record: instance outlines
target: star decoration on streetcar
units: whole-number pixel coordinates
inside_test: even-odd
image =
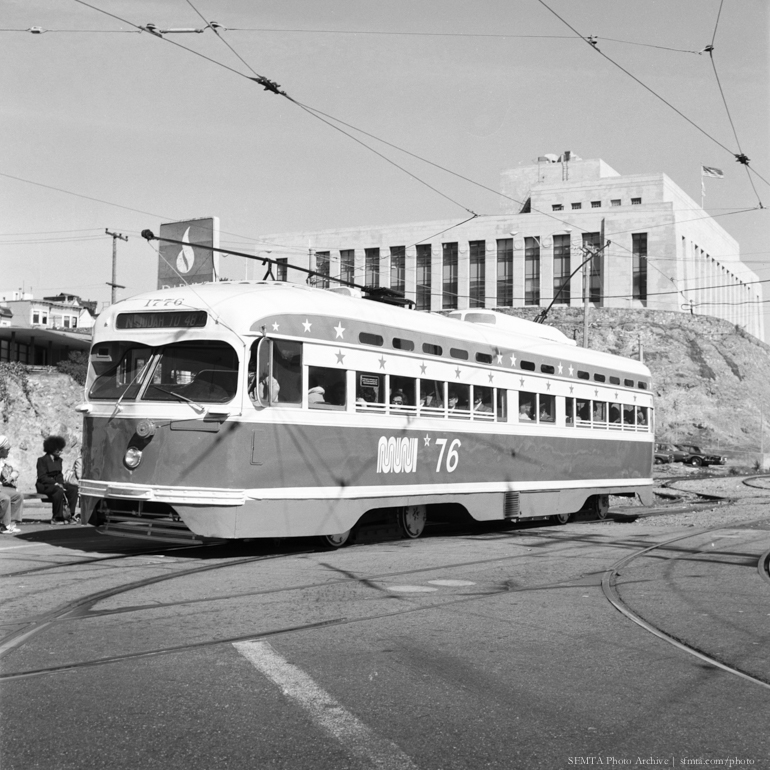
[[[488,375],[490,385],[493,381],[494,377],[493,373],[490,372]]]
[[[430,446],[431,439],[429,435],[430,434],[426,434],[423,440],[424,440],[424,445],[425,447]]]
[[[547,380],[546,385],[547,390],[550,390],[551,388],[551,384],[549,380],[548,382]]]
[[[279,330],[279,326],[278,322],[274,322],[272,325],[272,329],[277,332]]]
[[[515,368],[517,358],[515,358],[517,357],[513,354],[510,355],[511,362],[511,366],[514,366]]]
[[[524,378],[520,378],[520,385],[523,387],[525,383],[525,382]]]
[[[344,359],[345,355],[340,350],[334,355],[336,355],[337,363],[339,364],[343,364]]]
[[[568,370],[571,377],[574,373],[574,369],[572,365],[571,364]]]
[[[383,355],[379,360],[380,368],[384,370],[385,369],[386,361],[386,360]]]
[[[345,329],[342,325],[340,320],[337,327],[333,327],[336,333],[336,335],[335,339],[339,338],[343,338],[344,340],[344,333]]]
[[[427,366],[424,362],[420,364],[420,370],[421,374],[425,374],[427,369]]]
[[[302,324],[304,328],[304,332],[308,333],[312,330],[311,329],[312,324],[307,318]]]
[[[496,356],[497,358],[497,362],[498,364],[502,364],[503,358],[503,354],[499,354],[499,352]]]
[[[461,378],[461,371],[459,367],[455,369],[456,378],[459,379]]]
[[[558,373],[560,376],[563,372],[563,367],[562,363],[559,363],[557,369],[558,367]]]

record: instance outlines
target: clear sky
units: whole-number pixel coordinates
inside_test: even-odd
[[[435,192],[286,99],[269,92],[241,74],[267,76],[294,99],[497,191],[500,170],[532,162],[540,155],[571,150],[584,158],[601,158],[622,174],[664,172],[700,203],[702,164],[723,169],[724,180],[707,179],[705,207],[740,244],[744,260],[763,279],[770,279],[770,207],[770,185],[754,174],[755,190],[734,155],[741,150],[764,180],[770,180],[770,4],[765,0],[540,0],[193,0],[90,0],[89,5],[72,0],[0,0],[0,110],[3,125],[0,168],[0,292],[25,287],[37,296],[64,291],[102,302],[109,300],[112,244],[104,228],[129,236],[118,244],[119,297],[156,288],[157,254],[138,234],[168,220],[220,216],[224,246],[253,253],[266,233],[468,217],[467,211],[497,215],[504,199],[357,133],[358,137],[443,194]],[[156,37],[126,24],[196,28],[204,27],[204,19],[218,22],[233,52],[212,31]],[[224,260],[225,275],[245,277],[244,263],[230,256]],[[600,54],[574,33],[549,7],[583,36],[596,35]],[[616,62],[684,115],[688,121],[602,55]],[[713,41],[715,54],[698,53]],[[180,44],[220,64],[179,48]],[[253,265],[247,276],[262,277]]]

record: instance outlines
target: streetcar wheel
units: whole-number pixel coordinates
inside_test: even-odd
[[[609,512],[609,499],[608,495],[599,495],[595,497],[594,504],[594,510],[596,515],[599,520],[606,520]]]
[[[352,530],[348,530],[342,533],[321,536],[322,543],[329,548],[336,549],[343,547],[348,541]]]
[[[415,505],[400,508],[398,514],[398,522],[401,533],[404,538],[411,539],[416,539],[423,533],[427,519],[427,510],[425,505]]]
[[[558,525],[563,525],[567,524],[570,519],[572,515],[571,513],[562,513],[551,516],[550,519]]]

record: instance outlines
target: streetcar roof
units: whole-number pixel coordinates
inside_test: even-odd
[[[259,320],[271,316],[304,314],[351,320],[426,336],[434,335],[552,356],[568,356],[573,360],[648,377],[651,373],[642,362],[590,349],[579,348],[558,329],[485,309],[455,311],[448,316],[410,310],[341,293],[288,282],[268,281],[224,281],[170,288],[133,296],[110,306],[102,312],[95,328],[95,340],[110,337],[133,337],[135,329],[116,330],[117,315],[128,313],[206,311],[212,319],[241,336],[254,336],[260,332]],[[180,328],[141,330],[142,334],[156,336],[160,332],[178,339]],[[197,339],[206,335],[205,329],[192,329]]]

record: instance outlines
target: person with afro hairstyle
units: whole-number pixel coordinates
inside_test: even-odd
[[[65,495],[63,472],[63,465],[61,455],[66,445],[65,439],[57,435],[47,436],[43,443],[44,455],[37,459],[37,474],[36,489],[38,493],[43,494],[50,498],[53,508],[51,524],[60,521],[66,523],[71,522],[71,513],[64,507]]]

